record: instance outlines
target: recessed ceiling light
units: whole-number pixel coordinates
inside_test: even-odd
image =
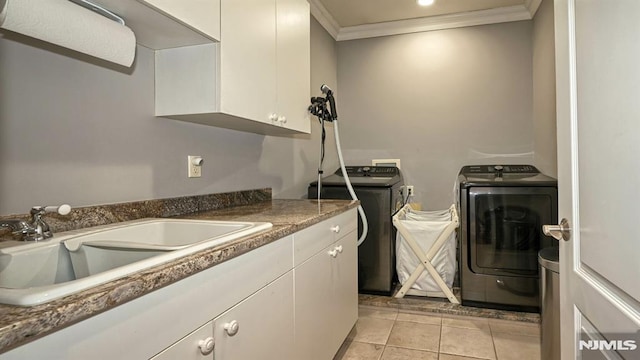
[[[433,4],[434,2],[434,0],[417,0],[418,5],[423,6],[428,6]]]

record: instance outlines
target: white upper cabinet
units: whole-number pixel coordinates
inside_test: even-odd
[[[309,5],[306,0],[277,0],[277,93],[278,120],[283,126],[306,133],[310,133],[310,126],[308,108],[310,100],[310,18]]]
[[[178,1],[174,0],[142,0],[143,2],[160,11],[168,16],[202,34],[212,39],[220,40],[220,0],[182,0]]]
[[[275,1],[255,0],[223,0],[221,25],[223,40],[220,45],[220,88],[221,92],[220,111],[237,116],[262,122],[271,122],[271,116],[277,112],[276,97],[276,66],[277,62],[276,45],[277,41],[276,14]]]
[[[132,29],[136,36],[137,43],[154,50],[211,43],[220,39],[220,0],[92,0],[97,4],[124,18],[126,25]]]
[[[220,43],[169,49],[156,52],[156,116],[264,134],[310,133],[310,122],[307,110],[310,96],[310,20],[309,4],[306,0],[222,0],[220,15]]]

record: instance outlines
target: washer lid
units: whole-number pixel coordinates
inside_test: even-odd
[[[458,181],[462,187],[479,186],[548,186],[557,187],[557,180],[540,173],[538,169],[531,165],[469,165],[463,167],[460,171]]]
[[[391,187],[403,181],[402,175],[400,171],[397,167],[373,166],[345,166],[351,183],[354,186],[387,187]],[[345,181],[340,168],[338,168],[333,175],[328,176],[322,179],[323,186],[345,186]],[[309,186],[317,186],[317,181],[313,181]]]

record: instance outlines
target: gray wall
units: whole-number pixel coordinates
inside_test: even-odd
[[[405,182],[415,186],[415,200],[422,203],[423,209],[440,209],[448,207],[453,201],[452,191],[457,174],[462,165],[484,163],[533,163],[534,142],[532,118],[532,21],[524,21],[341,42],[338,43],[338,66],[340,131],[346,162],[352,164],[369,164],[372,158],[401,158]]]
[[[116,69],[81,55],[26,38],[3,33],[0,37],[0,215],[27,212],[31,206],[69,203],[73,206],[79,206],[269,187],[273,187],[274,197],[303,197],[306,193],[306,184],[315,178],[318,158],[317,147],[319,136],[315,117],[312,135],[283,138],[258,135],[153,117],[154,99],[153,51],[138,46],[136,63],[133,70]],[[335,42],[316,21],[312,19],[312,94],[316,93],[323,82],[337,87]],[[189,180],[186,176],[186,155],[202,155],[205,159],[202,178]]]
[[[56,47],[4,33],[0,37],[0,215],[26,212],[32,205],[68,203],[79,206],[268,187],[272,187],[275,198],[304,198],[307,184],[317,176],[320,129],[317,119],[312,118],[312,134],[287,138],[264,136],[153,117],[153,52],[140,46],[133,71],[118,69]],[[324,82],[336,90],[341,138],[347,164],[370,163],[372,158],[401,158],[407,182],[416,186],[416,200],[431,209],[447,207],[452,201],[451,191],[459,166],[472,163],[533,162],[546,172],[555,175],[555,110],[553,88],[552,2],[544,0],[534,22],[508,23],[336,43],[314,18],[311,22],[312,97],[319,95],[319,88]],[[338,167],[332,125],[328,123],[324,171],[331,172]],[[186,155],[205,156],[204,176],[199,179],[186,179]]]
[[[556,105],[555,80],[555,51],[554,28],[554,5],[552,0],[543,0],[535,16],[533,23],[533,34],[532,38],[533,48],[533,115],[535,162],[541,171],[551,176],[557,177]]]

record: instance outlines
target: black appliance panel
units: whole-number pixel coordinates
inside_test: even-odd
[[[403,181],[402,175],[397,167],[369,166],[346,166],[345,168],[349,177],[352,186],[365,187],[390,187],[395,186]],[[341,169],[337,169],[335,173],[322,179],[322,186],[345,186],[345,181]],[[317,181],[315,181],[310,184],[313,186],[317,185]]]
[[[345,166],[348,175],[356,177],[361,176],[386,177],[400,176],[400,172],[398,168],[394,166]],[[334,175],[343,176],[340,168],[335,173]]]
[[[543,187],[530,189],[525,194],[521,188],[480,188],[470,188],[469,195],[469,239],[476,239],[470,243],[469,262],[471,270],[476,273],[509,276],[521,276],[538,277],[537,253],[540,249],[554,245],[554,240],[542,233],[542,225],[556,222],[557,215],[554,208],[557,195],[556,189]]]
[[[535,167],[531,165],[469,165],[463,167],[459,173],[467,175],[474,174],[492,174],[505,173],[528,174],[540,174],[539,170]]]

